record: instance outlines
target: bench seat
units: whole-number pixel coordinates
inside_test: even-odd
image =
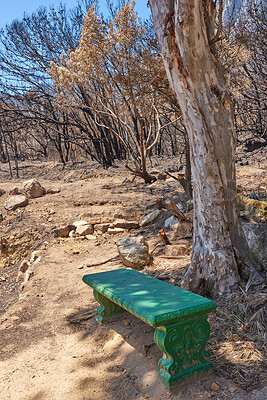
[[[128,311],[148,324],[155,328],[155,342],[164,354],[159,363],[160,368],[159,375],[165,386],[169,388],[195,377],[212,368],[212,363],[208,360],[209,356],[208,352],[204,349],[210,333],[210,328],[207,318],[208,313],[216,310],[216,303],[203,297],[131,269],[119,269],[105,272],[87,275],[83,276],[83,281],[94,289],[94,295],[100,306],[97,311],[97,320],[101,323],[106,323]]]

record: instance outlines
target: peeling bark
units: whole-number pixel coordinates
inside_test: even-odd
[[[194,232],[191,265],[184,279],[184,286],[192,290],[199,288],[204,283],[205,290],[214,296],[231,290],[240,280],[240,272],[247,280],[251,271],[256,274],[256,266],[250,254],[239,220],[236,206],[237,200],[235,166],[234,159],[236,146],[234,132],[233,108],[230,96],[226,88],[221,68],[216,58],[216,47],[209,43],[216,37],[215,26],[216,15],[214,1],[210,0],[149,0],[153,20],[157,34],[168,79],[177,97],[188,133],[190,148],[192,176],[194,191],[193,195],[194,207]]]

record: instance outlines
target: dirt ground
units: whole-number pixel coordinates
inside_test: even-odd
[[[158,181],[148,186],[137,180],[131,183],[131,178],[121,164],[106,171],[91,162],[63,169],[60,165],[49,163],[23,163],[20,178],[10,180],[6,164],[0,167],[0,186],[7,193],[0,198],[0,211],[3,215],[3,220],[0,224],[1,236],[20,243],[21,257],[29,256],[34,249],[41,251],[41,261],[37,264],[32,277],[22,292],[18,291],[16,262],[7,262],[0,270],[0,299],[1,303],[0,322],[0,400],[162,400],[228,399],[245,400],[265,400],[266,389],[261,385],[246,390],[217,370],[197,381],[170,391],[166,389],[157,377],[157,364],[162,354],[153,342],[153,329],[132,315],[128,314],[105,326],[100,326],[92,316],[97,306],[92,289],[82,282],[83,275],[115,269],[123,266],[118,260],[94,267],[87,266],[98,263],[117,255],[116,240],[124,236],[142,234],[146,237],[151,251],[160,240],[157,235],[160,222],[149,227],[114,235],[97,235],[96,239],[74,238],[54,238],[51,233],[54,228],[78,220],[111,222],[118,218],[138,220],[145,214],[155,209],[155,202],[158,197],[182,202],[187,199],[176,181]],[[45,188],[61,189],[58,193],[31,200],[27,207],[11,212],[5,211],[2,204],[9,197],[7,192],[16,186],[20,187],[23,181],[35,176]],[[191,260],[187,254],[174,261],[162,259],[160,248],[146,270],[158,276],[163,273],[170,283],[177,283],[180,277],[172,271],[183,272]],[[266,193],[266,165],[238,166],[238,182],[249,192]],[[161,170],[160,162],[154,164],[153,168]],[[169,160],[170,170],[176,162]],[[24,235],[31,239],[23,240]]]

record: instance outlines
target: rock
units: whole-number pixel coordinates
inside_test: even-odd
[[[124,219],[119,219],[110,225],[111,229],[112,228],[133,229],[135,229],[139,227],[139,223],[135,221],[128,221]]]
[[[76,228],[80,226],[88,225],[89,224],[88,221],[80,220],[76,220],[78,221],[75,221],[71,224]]]
[[[94,240],[98,238],[94,235],[89,234],[89,235],[84,236],[86,237],[86,239],[90,240]]]
[[[30,263],[26,260],[22,260],[20,264],[18,270],[18,274],[16,280],[16,282],[18,282],[22,280],[23,280],[25,272],[27,271],[30,265]]]
[[[243,223],[242,226],[250,249],[253,255],[261,264],[265,264],[267,261],[267,245],[266,247],[267,239],[267,223],[258,224],[254,223]]]
[[[30,262],[31,263],[33,263],[39,256],[41,260],[40,254],[42,253],[40,251],[36,250],[37,251],[33,251],[31,255]]]
[[[184,238],[188,238],[192,237],[192,232],[193,226],[191,222],[187,222],[183,221],[184,222],[179,222],[179,224],[178,226],[173,233],[173,234],[170,240],[172,242],[174,242],[180,239]]]
[[[211,386],[211,389],[215,391],[217,391],[221,388],[220,387],[216,382],[213,382]]]
[[[77,235],[76,230],[71,230],[69,233],[69,237],[79,236],[78,235],[78,233]]]
[[[166,179],[166,181],[167,183],[172,182],[177,182],[174,178],[170,177]]]
[[[145,241],[143,236],[136,237],[131,237],[120,239],[116,242],[120,258],[124,265],[135,268],[139,268],[144,266],[149,263],[149,250],[148,243]]]
[[[108,228],[107,233],[112,234],[116,234],[125,232],[124,231],[124,229],[120,228]]]
[[[81,236],[85,236],[93,233],[94,232],[93,225],[89,224],[85,225],[81,225],[76,228],[76,233],[77,233]]]
[[[62,226],[55,229],[52,232],[55,238],[56,237],[68,237],[69,234],[73,229],[74,228],[73,225],[65,225],[67,226]]]
[[[165,255],[170,257],[172,256],[177,257],[175,256],[186,255],[190,254],[190,250],[188,249],[186,245],[181,245],[177,244],[179,245],[169,245],[165,246]]]
[[[161,214],[162,210],[155,210],[144,217],[140,224],[141,227],[146,226],[151,223],[155,221],[159,216]]]
[[[110,225],[107,223],[103,223],[101,224],[95,224],[94,227],[94,232],[97,233],[101,234],[106,233]]]
[[[48,194],[56,194],[61,192],[61,189],[58,189],[48,188],[46,192]]]
[[[24,260],[22,261],[21,262],[19,267],[19,271],[24,272],[26,272],[30,265],[29,261],[25,260]]]
[[[4,195],[5,194],[5,190],[4,190],[0,188],[0,197]]]
[[[46,191],[37,180],[36,178],[33,178],[23,183],[23,192],[27,198],[37,198],[42,196],[46,194]]]
[[[19,190],[18,187],[15,187],[9,191],[9,195],[18,195],[19,194]]]
[[[24,275],[24,278],[22,283],[20,287],[19,286],[19,291],[23,291],[24,288],[26,284],[34,274],[34,268],[37,263],[40,262],[41,258],[42,257],[38,257],[34,262],[30,264],[28,269],[26,271]]]
[[[3,218],[4,219],[2,214],[0,214],[0,222],[3,222]]]
[[[157,177],[158,180],[166,180],[167,179],[167,175],[164,173],[159,173]]]
[[[13,211],[20,207],[24,207],[28,205],[29,201],[28,200],[25,196],[21,195],[14,195],[16,196],[11,196],[3,205],[5,209],[9,211]]]
[[[165,220],[164,227],[168,229],[173,229],[178,228],[179,222],[176,217],[172,216],[170,217],[169,218]]]

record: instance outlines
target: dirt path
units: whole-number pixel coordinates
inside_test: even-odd
[[[62,239],[51,239],[49,233],[53,227],[79,219],[96,217],[104,219],[125,216],[137,217],[152,206],[159,195],[173,193],[175,182],[168,185],[159,182],[146,188],[138,182],[130,186],[127,182],[122,185],[122,177],[118,176],[108,176],[101,180],[97,177],[83,181],[53,183],[54,187],[61,189],[61,193],[33,200],[23,211],[23,216],[18,223],[16,219],[17,211],[8,215],[5,233],[12,232],[12,226],[24,231],[30,227],[39,227],[41,231],[47,232],[48,238],[40,247],[42,259],[35,269],[34,275],[21,294],[17,302],[12,301],[0,318],[0,400],[145,400],[179,400],[212,399],[261,400],[265,398],[263,389],[255,390],[247,393],[235,386],[233,382],[213,373],[194,383],[169,391],[162,385],[157,376],[157,363],[162,354],[153,342],[153,329],[133,316],[128,314],[106,326],[99,326],[93,316],[97,306],[92,290],[81,281],[84,274],[114,269],[123,266],[118,262],[112,262],[97,267],[87,268],[87,264],[98,262],[117,255],[115,243],[117,237],[102,237],[95,240],[86,240],[72,238]],[[7,192],[15,184],[7,181],[2,185]],[[53,184],[46,180],[41,182],[47,187]],[[176,188],[176,196],[183,196],[180,190]],[[220,387],[214,391],[214,382]]]
[[[82,276],[89,272],[98,272],[115,268],[115,263],[100,267],[78,269],[81,264],[93,255],[103,260],[103,254],[111,254],[113,250],[110,244],[101,247],[88,243],[87,254],[70,255],[70,242],[62,241],[61,245],[54,245],[43,252],[43,257],[32,280],[23,292],[23,298],[11,306],[1,319],[1,357],[0,367],[1,383],[1,400],[90,400],[175,399],[179,400],[200,399],[263,399],[263,392],[244,394],[239,389],[233,394],[229,389],[234,386],[231,382],[212,374],[195,383],[168,392],[157,378],[157,363],[162,354],[153,342],[153,329],[130,314],[106,326],[99,326],[94,318],[86,319],[86,314],[90,316],[97,304],[92,295],[92,290],[82,282]],[[220,387],[219,391],[212,391],[212,382],[217,382]],[[54,262],[60,258],[60,263]]]

